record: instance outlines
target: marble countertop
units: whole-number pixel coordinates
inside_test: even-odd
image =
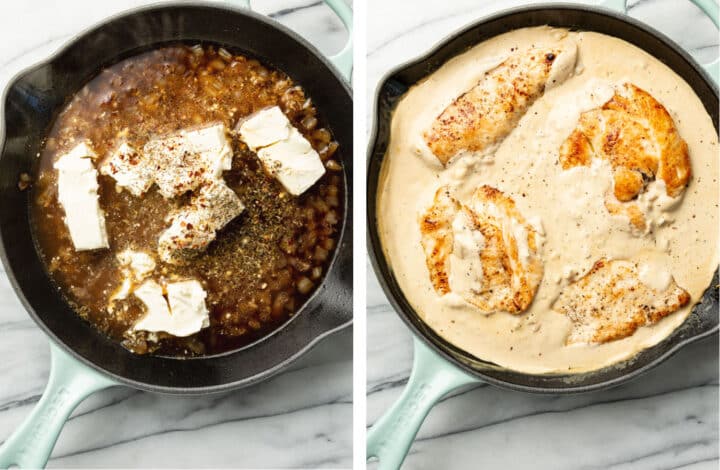
[[[637,380],[609,391],[573,396],[538,396],[501,390],[491,386],[481,386],[462,390],[445,398],[431,411],[410,451],[403,468],[412,469],[466,468],[541,469],[718,469],[718,340],[716,336],[685,348],[659,367]],[[532,2],[524,1],[458,0],[447,2],[424,0],[369,0],[368,8],[367,104],[370,111],[377,82],[384,73],[398,64],[422,54],[449,33],[478,18],[502,9]],[[368,425],[372,424],[397,399],[409,376],[412,359],[411,334],[389,305],[368,263],[367,312],[368,358],[367,363]],[[662,31],[696,55],[703,62],[718,56],[718,33],[714,25],[687,0],[638,0],[629,2],[630,14]]]
[[[234,392],[203,398],[180,398],[156,395],[119,387],[97,393],[79,406],[62,433],[49,463],[49,467],[255,468],[283,468],[352,467],[352,330],[347,329],[328,338],[285,372],[264,383]],[[46,56],[74,34],[107,16],[147,2],[136,0],[115,0],[111,2],[77,0],[60,4],[51,0],[1,2],[0,9],[0,88],[16,72]],[[26,313],[15,296],[4,272],[0,269],[0,369],[0,441],[5,440],[30,412],[45,387],[49,370],[48,340]],[[310,0],[256,0],[257,10],[270,15],[301,34],[325,53],[336,52],[346,40],[343,26],[321,2]]]

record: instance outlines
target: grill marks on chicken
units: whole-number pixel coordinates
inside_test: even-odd
[[[627,216],[634,227],[641,231],[646,229],[646,221],[641,209],[633,200],[643,193],[650,182],[658,179],[664,182],[667,195],[671,197],[680,197],[692,176],[687,144],[680,136],[671,117],[663,105],[645,91],[630,83],[625,83],[617,89],[613,97],[601,107],[583,113],[576,128],[561,145],[559,159],[564,170],[581,165],[590,166],[594,157],[609,161],[613,169],[614,186],[612,195],[608,195],[605,204],[610,213]]]
[[[604,343],[629,337],[640,327],[653,324],[688,304],[690,296],[683,288],[679,287],[673,279],[664,290],[659,291],[641,282],[637,264],[628,261],[600,259],[584,277],[566,287],[553,305],[553,309],[567,316],[573,323],[572,329],[566,341],[568,345],[577,344]]]
[[[467,205],[462,204],[452,196],[447,186],[440,188],[437,192],[433,203],[420,218],[421,239],[432,284],[438,294],[443,295],[453,292],[486,314],[503,311],[515,314],[521,313],[529,307],[542,277],[543,268],[540,253],[540,239],[536,229],[526,221],[517,209],[513,200],[495,188],[485,185],[476,190]]]
[[[503,139],[513,130],[527,110],[544,92],[547,86],[558,84],[566,79],[574,67],[577,52],[574,44],[567,49],[553,48],[531,48],[515,53],[498,66],[487,72],[477,85],[459,97],[442,112],[423,135],[425,143],[440,162],[444,165],[461,152],[482,152]]]

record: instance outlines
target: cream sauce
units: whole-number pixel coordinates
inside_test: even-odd
[[[718,263],[718,138],[710,118],[690,86],[664,64],[633,45],[613,37],[591,32],[573,32],[547,27],[521,29],[487,40],[453,59],[410,90],[397,106],[392,122],[390,143],[383,165],[378,193],[378,225],[385,255],[405,295],[422,319],[445,339],[478,358],[526,373],[568,373],[597,369],[628,358],[662,340],[680,325],[708,286]],[[486,315],[451,294],[440,298],[431,285],[420,240],[418,214],[429,205],[437,187],[449,183],[463,203],[481,183],[495,186],[514,199],[524,218],[542,223],[544,275],[531,307],[520,316],[501,312]],[[652,233],[633,234],[627,218],[609,215],[603,199],[613,185],[609,164],[596,160],[591,167],[577,167],[563,172],[558,162],[559,146],[575,127],[581,112],[601,105],[612,96],[613,87],[628,81],[649,92],[668,109],[689,148],[693,177],[681,200],[668,200],[660,183],[653,183],[638,203],[644,207],[653,228]],[[511,134],[490,155],[467,155],[454,159],[446,170],[428,154],[421,133],[453,99],[471,87],[488,70],[502,61],[512,48],[577,43],[578,59],[574,75],[536,101]],[[564,345],[572,324],[567,317],[550,309],[563,287],[588,271],[597,259],[626,259],[639,263],[642,282],[655,288],[668,284],[670,274],[691,296],[690,305],[654,325],[641,328],[629,338],[598,345]]]
[[[472,291],[478,291],[482,283],[483,274],[479,254],[484,247],[485,243],[484,237],[476,230],[469,216],[465,210],[460,210],[454,218],[452,225],[454,237],[452,254],[450,256],[449,284],[453,286],[453,291],[461,296],[470,295]]]

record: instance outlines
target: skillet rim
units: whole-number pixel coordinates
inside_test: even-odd
[[[143,13],[166,12],[181,8],[214,10],[248,17],[278,31],[296,42],[317,59],[346,95],[349,102],[353,103],[353,94],[349,79],[345,79],[325,54],[296,32],[270,17],[238,5],[193,0],[193,1],[156,2],[126,9],[102,18],[74,33],[44,58],[25,67],[13,74],[0,94],[0,158],[6,153],[6,105],[9,92],[25,77],[39,70],[50,66],[87,36],[104,29],[111,23]],[[212,385],[192,386],[167,386],[140,381],[112,372],[84,357],[63,341],[48,327],[32,306],[26,297],[9,262],[2,233],[0,230],[0,259],[2,270],[6,275],[15,294],[26,312],[52,343],[83,365],[114,380],[117,384],[155,393],[170,395],[197,396],[219,393],[252,385],[270,378],[283,370],[312,349],[324,339],[351,326],[354,320],[351,306],[349,319],[341,323],[329,325],[319,321],[322,330],[313,336],[300,347],[272,366],[260,372],[242,379]],[[211,361],[246,351],[278,334],[290,325],[306,319],[309,313],[306,307],[323,294],[323,289],[331,274],[342,268],[339,258],[342,250],[349,250],[352,259],[352,229],[353,223],[352,204],[353,194],[352,173],[344,168],[345,186],[343,224],[338,236],[338,243],[322,282],[297,312],[281,325],[266,335],[243,347],[216,354],[189,358],[155,355],[149,357],[182,362],[189,361]],[[168,43],[160,40],[151,42],[159,46]],[[352,150],[348,161],[352,169]]]
[[[720,323],[705,330],[691,332],[691,336],[677,341],[661,354],[640,367],[628,371],[616,377],[584,385],[572,385],[575,379],[585,376],[594,376],[633,362],[641,352],[656,348],[678,331],[713,287],[718,275],[717,269],[707,289],[692,308],[685,321],[668,336],[656,344],[640,351],[630,358],[599,369],[573,374],[528,374],[508,369],[478,358],[450,343],[425,324],[411,305],[395,280],[392,270],[385,256],[377,227],[376,215],[377,191],[367,191],[366,230],[368,253],[376,278],[395,313],[399,316],[415,337],[454,366],[482,381],[504,389],[536,394],[558,394],[567,395],[608,389],[625,383],[657,367],[687,345],[717,334],[720,330]],[[504,9],[482,17],[447,34],[424,53],[403,62],[384,73],[375,87],[372,114],[373,119],[366,154],[366,188],[378,188],[378,182],[387,145],[380,161],[373,159],[378,143],[380,122],[386,120],[380,116],[381,104],[382,93],[391,79],[409,69],[430,61],[453,41],[490,22],[495,22],[514,15],[522,14],[526,15],[551,9],[596,14],[620,21],[651,35],[685,60],[711,89],[717,102],[719,98],[718,85],[687,51],[663,33],[649,25],[628,15],[597,6],[555,2],[528,5]],[[527,385],[501,379],[487,375],[485,371],[500,371],[527,378],[544,377],[565,377],[568,387]],[[484,370],[477,369],[462,361],[448,351],[448,349],[486,366]],[[423,75],[429,76],[451,58],[463,54],[470,46],[454,54]],[[400,294],[400,299],[396,298],[388,278],[390,278]],[[637,45],[632,44],[664,63],[662,59]],[[392,103],[390,117],[397,102]],[[372,166],[377,166],[376,173],[371,172]],[[510,32],[514,28],[506,28],[505,33]],[[576,28],[582,31],[582,26]],[[417,323],[413,322],[413,315]]]

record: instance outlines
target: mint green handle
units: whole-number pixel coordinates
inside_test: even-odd
[[[324,0],[327,4],[336,14],[344,24],[348,32],[348,39],[343,49],[334,55],[329,57],[329,59],[346,79],[349,81],[351,77],[353,65],[353,16],[352,11],[348,5],[342,0]]]
[[[77,361],[51,342],[51,369],[48,383],[42,397],[30,415],[23,423],[5,442],[0,449],[0,468],[6,469],[10,467],[29,468],[40,468],[44,467],[68,417],[81,401],[94,392],[118,384]]]
[[[720,11],[717,2],[714,0],[692,0],[693,3],[699,8],[709,17],[716,27],[720,27],[719,23],[720,19]],[[717,85],[720,81],[720,60],[717,58],[713,61],[703,65],[703,67]]]
[[[478,379],[462,371],[430,349],[420,339],[414,338],[414,355],[413,368],[408,383],[399,399],[369,430],[367,438],[367,457],[378,457],[380,470],[394,470],[400,467],[422,423],[432,407],[447,393],[461,386],[480,382]]]
[[[720,10],[716,0],[691,0],[695,5],[709,17],[716,27],[720,27],[719,23],[720,17]],[[626,14],[627,12],[627,0],[601,0],[598,5]],[[720,82],[720,59],[716,59],[702,66],[716,84]]]
[[[618,12],[623,14],[627,14],[627,0],[599,0],[598,5]]]
[[[331,8],[344,24],[348,32],[348,39],[342,50],[328,58],[348,82],[350,80],[353,66],[353,16],[352,11],[348,5],[342,0],[324,0],[327,5]],[[250,0],[233,0],[244,8],[251,9]]]

